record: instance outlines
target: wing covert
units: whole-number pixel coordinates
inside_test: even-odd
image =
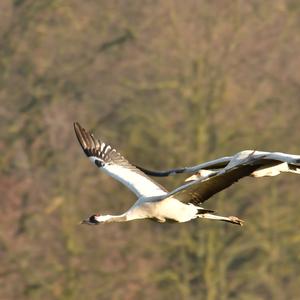
[[[205,177],[201,177],[191,182],[186,183],[168,194],[168,196],[173,196],[182,202],[189,203],[198,204],[205,201],[215,194],[227,188],[240,179],[247,176],[259,177],[268,176],[275,176],[283,172],[290,172],[300,174],[300,163],[299,156],[282,153],[275,153],[247,150],[236,154],[224,169],[211,172]]]
[[[258,168],[258,166],[252,165],[242,165],[226,170],[222,170],[216,174],[214,173],[208,175],[205,179],[201,178],[193,182],[189,182],[181,187],[180,187],[167,195],[173,196],[177,199],[185,203],[192,203],[196,205],[203,202],[207,200],[215,194],[227,188],[245,176],[249,176],[252,172]]]

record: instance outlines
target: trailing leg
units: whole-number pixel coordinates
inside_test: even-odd
[[[199,214],[196,216],[200,218],[211,219],[221,221],[227,222],[235,224],[242,226],[244,221],[235,216],[231,216],[227,217],[215,215],[210,213],[202,213],[204,214]]]

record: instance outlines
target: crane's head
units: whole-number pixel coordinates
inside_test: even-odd
[[[97,220],[100,216],[100,214],[93,214],[95,215],[91,215],[89,218],[82,220],[80,224],[95,225],[97,225],[101,222]]]

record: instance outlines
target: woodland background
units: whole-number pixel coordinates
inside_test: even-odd
[[[204,205],[226,215],[236,215],[247,221],[244,227],[203,220],[182,224],[161,224],[145,221],[91,227],[77,225],[79,221],[93,213],[120,213],[133,203],[135,196],[123,186],[100,172],[86,159],[74,135],[72,122],[77,121],[114,146],[133,163],[156,170],[196,164],[247,149],[269,150],[300,154],[300,2],[296,0],[231,0],[139,1],[69,0],[0,0],[0,206],[1,210],[0,241],[0,299],[194,299],[221,300],[300,299],[299,176],[286,174],[275,178],[245,179],[213,198]],[[159,180],[170,189],[180,183],[184,177]]]

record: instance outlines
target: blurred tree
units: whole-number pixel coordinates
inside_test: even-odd
[[[63,1],[3,0],[0,4],[0,163],[1,219],[0,236],[0,299],[7,299],[222,299],[297,299],[300,291],[298,219],[297,176],[282,176],[275,179],[247,179],[204,204],[225,214],[235,214],[248,221],[242,230],[231,225],[197,221],[184,224],[156,224],[152,222],[138,222],[92,227],[76,226],[81,219],[99,210],[106,212],[125,210],[135,198],[126,188],[94,169],[84,157],[73,133],[72,123],[77,120],[115,147],[133,163],[155,169],[161,169],[194,164],[245,149],[257,149],[299,153],[299,40],[300,5],[295,0],[276,0],[271,2],[246,1],[142,1]],[[171,189],[181,183],[184,176],[158,180]]]

